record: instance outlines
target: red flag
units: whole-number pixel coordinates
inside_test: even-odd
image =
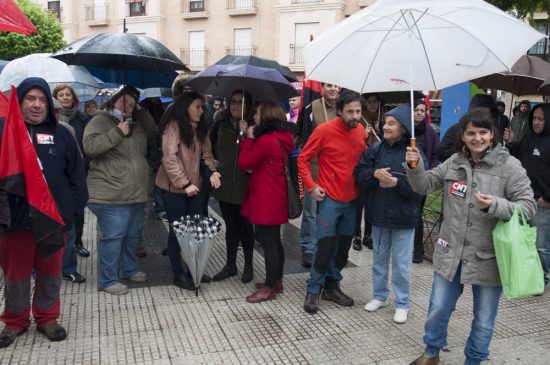
[[[20,108],[15,87],[11,87],[7,114],[5,119],[0,149],[0,189],[27,198],[33,234],[43,254],[47,257],[65,245],[62,231],[64,224],[43,174],[38,156],[28,133]],[[0,93],[0,98],[6,99],[5,95]]]
[[[26,35],[30,35],[37,32],[37,31],[33,24],[29,21],[25,15],[17,5],[11,0],[0,0],[0,9],[3,9],[0,13],[0,31],[5,32],[14,32],[21,33]]]

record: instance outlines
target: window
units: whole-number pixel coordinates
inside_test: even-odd
[[[204,2],[205,1],[198,1],[190,0],[189,5],[190,3],[189,10],[191,12],[200,12],[205,11]]]
[[[236,0],[235,3],[235,7],[238,8],[249,8],[253,6],[252,1],[253,0]]]
[[[303,64],[302,52],[305,45],[311,41],[318,33],[319,23],[317,22],[310,23],[295,23],[295,31],[294,42],[290,46],[290,58],[289,62],[292,64]]]
[[[47,6],[49,11],[55,14],[58,19],[61,19],[61,10],[60,1],[48,1]]]
[[[529,49],[528,54],[535,55],[543,55],[547,54],[547,45],[548,39],[544,38],[536,43]],[[545,35],[549,34],[548,33],[548,24],[546,20],[536,20],[536,22],[534,28],[541,33]]]
[[[145,16],[146,14],[146,2],[144,1],[132,0],[127,0],[129,7],[129,15],[130,17],[139,16]]]
[[[205,38],[205,31],[189,31],[189,66],[201,67],[206,65],[206,61]]]
[[[233,54],[245,56],[252,55],[253,51],[252,39],[251,28],[243,28],[239,29],[234,29],[234,50]]]
[[[93,19],[105,19],[106,17],[106,9],[105,0],[94,0],[93,3],[94,6],[93,11],[94,15]]]

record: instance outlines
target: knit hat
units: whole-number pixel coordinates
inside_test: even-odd
[[[408,134],[408,136],[411,136],[411,107],[409,103],[403,104],[395,108],[384,114],[384,116],[392,116],[397,119],[404,128]]]

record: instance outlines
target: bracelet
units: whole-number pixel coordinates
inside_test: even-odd
[[[188,188],[188,187],[192,185],[192,184],[193,183],[189,182],[181,188],[184,190]]]

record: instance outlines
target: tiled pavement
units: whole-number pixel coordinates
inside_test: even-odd
[[[146,228],[145,237],[149,253],[140,263],[150,276],[149,284],[133,287],[128,295],[117,297],[96,290],[97,264],[97,233],[94,215],[87,211],[85,242],[93,255],[88,259],[79,259],[79,269],[89,280],[81,285],[64,282],[62,288],[62,322],[70,334],[65,342],[52,343],[36,332],[34,325],[9,348],[0,350],[0,364],[385,364],[407,364],[423,351],[422,337],[433,273],[429,263],[413,266],[410,316],[406,324],[400,325],[393,323],[393,310],[390,306],[371,314],[362,309],[371,296],[371,251],[351,252],[350,260],[354,265],[345,269],[342,289],[356,300],[356,306],[343,308],[332,303],[322,302],[320,313],[314,316],[304,313],[302,308],[306,274],[299,266],[295,243],[288,247],[284,294],[278,295],[276,300],[260,304],[249,304],[243,298],[252,292],[253,284],[242,284],[238,276],[220,283],[203,284],[198,295],[172,287],[168,259],[160,254],[165,242],[165,229],[160,221],[150,221]],[[502,300],[491,350],[490,364],[550,364],[550,293],[539,297],[513,301]],[[470,290],[466,289],[449,327],[448,351],[442,353],[442,365],[462,365],[462,350],[470,328],[472,307]],[[207,271],[212,274],[221,268],[226,258],[222,231],[216,240],[215,248]],[[254,261],[256,280],[264,277],[263,258],[257,251]],[[295,242],[298,222],[285,229],[285,238]],[[0,278],[0,294],[3,303],[3,279]],[[239,252],[239,267],[242,268],[242,256]]]

